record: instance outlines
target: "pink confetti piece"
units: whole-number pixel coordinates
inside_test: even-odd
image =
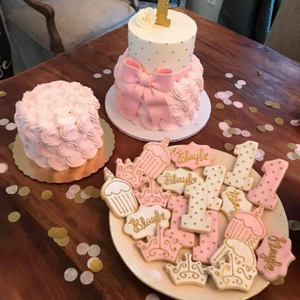
[[[223,130],[223,136],[229,138],[233,136],[229,133],[227,133],[229,132],[225,130],[224,132]]]
[[[96,73],[92,76],[96,79],[98,79],[102,77],[103,76],[99,73]]]
[[[300,126],[300,119],[296,120],[292,120],[290,121],[291,125],[296,126]]]
[[[237,83],[238,84],[242,86],[247,84],[246,81],[242,80],[238,80]]]
[[[242,130],[239,128],[235,128],[236,132],[235,134],[237,135],[241,135]]]
[[[261,149],[258,149],[257,151],[261,156],[265,156],[265,151]]]
[[[109,69],[105,69],[104,71],[103,69],[103,74],[104,74],[108,75],[112,73],[113,72]]]
[[[289,152],[288,154],[287,152],[287,157],[291,160],[295,160],[295,158],[293,156],[293,152]]]
[[[219,98],[219,99],[224,100],[229,98],[228,94],[224,92],[221,91],[217,93]]]
[[[234,101],[233,104],[236,108],[242,108],[243,106],[243,104],[242,103],[238,101]]]
[[[229,97],[233,96],[233,92],[229,91],[225,91],[225,92]]]
[[[223,131],[225,131],[229,129],[229,125],[225,122],[220,122],[219,124],[219,128]]]
[[[231,105],[232,103],[233,102],[229,99],[225,99],[224,101],[223,99],[223,103],[226,105]]]
[[[231,73],[226,73],[225,76],[227,78],[233,78],[233,74]]]
[[[214,96],[215,98],[220,99],[218,95],[218,94],[217,92]]]
[[[15,123],[8,123],[5,128],[10,131],[15,130],[17,126]]]
[[[258,161],[263,161],[264,160],[264,156],[261,156],[255,159]]]
[[[238,89],[242,89],[243,86],[238,84],[239,83],[235,83],[235,87]]]
[[[264,126],[267,131],[273,131],[274,129],[274,128],[271,124],[267,124]]]
[[[297,146],[296,151],[300,151],[300,144],[296,144]]]
[[[244,137],[250,137],[251,135],[251,133],[247,130],[242,130],[241,135]]]

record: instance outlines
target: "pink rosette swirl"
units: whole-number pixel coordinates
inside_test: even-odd
[[[73,142],[64,142],[57,146],[56,149],[57,155],[61,156],[62,157],[66,157],[74,155],[78,152],[77,151]]]
[[[80,166],[84,164],[85,164],[86,160],[87,161],[83,156],[81,152],[76,152],[76,154],[69,157],[67,157],[67,163],[71,168],[75,168]]]
[[[53,158],[49,158],[48,161],[49,166],[53,169],[57,171],[63,171],[69,168],[69,166],[67,162],[67,159],[62,157],[56,156],[58,157]]]

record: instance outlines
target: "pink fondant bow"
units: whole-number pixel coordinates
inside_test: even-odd
[[[162,118],[171,124],[172,120],[169,106],[166,100],[166,97],[164,93],[173,91],[174,85],[174,72],[170,69],[162,69],[150,75],[145,72],[140,64],[136,60],[129,58],[125,58],[122,70],[122,76],[125,81],[125,88],[124,97],[121,106],[131,120],[135,118],[137,110],[143,98],[151,117],[152,125],[157,125]]]

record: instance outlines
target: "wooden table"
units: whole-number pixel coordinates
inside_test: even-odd
[[[91,199],[81,205],[67,199],[65,194],[70,184],[53,185],[36,182],[25,176],[15,166],[8,145],[14,141],[16,131],[8,131],[1,127],[0,162],[6,162],[10,167],[7,173],[1,174],[0,229],[0,300],[65,300],[126,299],[143,300],[152,290],[137,279],[126,267],[113,245],[108,226],[108,209],[104,201]],[[265,160],[280,158],[287,159],[287,142],[300,143],[299,127],[290,126],[290,120],[299,118],[300,102],[300,65],[257,43],[185,10],[181,10],[197,20],[198,32],[195,54],[201,59],[205,69],[205,88],[212,101],[212,114],[209,123],[200,133],[183,143],[192,141],[225,151],[223,145],[227,142],[237,144],[248,140],[240,135],[228,139],[223,136],[217,124],[225,119],[231,119],[236,127],[249,130],[252,134],[251,139],[260,142],[259,147],[266,152]],[[104,107],[105,94],[114,82],[113,75],[105,75],[100,79],[94,79],[93,74],[107,68],[113,69],[119,56],[127,48],[127,27],[122,27],[88,43],[14,77],[0,83],[0,90],[6,91],[8,95],[0,100],[1,109],[0,118],[7,118],[12,121],[15,110],[15,104],[22,96],[25,91],[33,89],[37,84],[56,80],[77,81],[92,88],[101,103],[100,116],[108,121]],[[83,286],[78,279],[70,284],[63,279],[64,271],[71,266],[80,271],[87,270],[86,263],[89,256],[79,256],[76,252],[76,246],[82,242],[100,245],[102,250],[100,257],[104,263],[104,269],[95,275],[94,284]],[[288,219],[300,219],[299,209],[300,197],[300,161],[290,161],[290,167],[278,191],[287,213]],[[300,263],[296,260],[292,263],[284,286],[270,286],[254,299],[299,299],[298,291]],[[123,159],[137,157],[142,149],[143,143],[130,138],[120,132],[110,122],[116,137],[116,146],[114,154],[107,165],[111,170],[115,170],[115,160],[119,157]],[[228,105],[221,111],[214,108],[218,100],[213,97],[216,91],[234,90],[233,100],[240,100],[244,105],[243,110]],[[60,248],[47,235],[47,230],[54,226],[67,227],[71,241],[65,248]],[[13,184],[30,186],[31,190],[29,196],[8,195],[4,188]],[[90,177],[79,182],[82,187],[90,185],[101,187],[104,174],[100,171]],[[300,256],[300,239],[299,232],[289,232],[293,242],[293,254]],[[261,133],[256,130],[257,124],[273,124],[276,129],[272,132]],[[20,211],[22,217],[17,223],[11,223],[7,221],[8,214],[15,210]],[[55,196],[49,201],[40,200],[41,191],[51,189]],[[264,103],[267,99],[281,103],[280,110],[268,108]],[[241,90],[237,90],[233,85],[236,79],[244,79],[248,84]],[[282,117],[286,123],[281,126],[274,123],[275,117]],[[253,114],[248,111],[248,106],[256,106],[259,113]],[[231,80],[224,77],[225,72],[231,72],[236,76]],[[257,162],[253,167],[261,173],[262,162]],[[257,76],[257,70],[263,71],[263,76]],[[161,294],[160,299],[169,299]]]

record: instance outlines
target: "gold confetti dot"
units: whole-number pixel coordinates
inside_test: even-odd
[[[8,146],[9,149],[12,150],[14,146],[14,143],[10,143]]]
[[[92,196],[93,192],[94,194],[95,188],[92,186],[87,186],[84,190],[85,194],[91,196]]]
[[[224,109],[224,104],[220,103],[217,103],[215,107],[220,110]]]
[[[234,149],[234,145],[230,143],[225,143],[224,146],[225,149],[229,151],[233,150]]]
[[[261,132],[265,132],[266,130],[264,126],[262,125],[258,125],[257,128],[257,130]]]
[[[70,238],[69,236],[65,236],[65,237],[60,239],[58,238],[54,238],[54,241],[61,247],[65,247],[70,242]]]
[[[2,98],[8,95],[7,94],[5,91],[4,91],[0,91],[0,98]]]
[[[278,103],[273,103],[272,107],[276,109],[279,109],[280,108],[280,104]]]
[[[228,124],[230,126],[232,126],[233,122],[230,120],[224,120],[224,122]]]
[[[18,192],[19,195],[22,196],[27,196],[30,192],[30,188],[26,186],[24,186],[20,188]]]
[[[58,228],[59,227],[53,227],[49,229],[48,232],[48,237],[53,238],[56,236],[56,232]]]
[[[273,101],[265,101],[265,105],[270,107],[273,106]]]
[[[88,262],[88,266],[91,271],[93,272],[97,272],[101,271],[103,267],[103,263],[99,258],[95,257],[96,258],[91,258]]]
[[[263,74],[264,73],[260,70],[258,70],[257,73],[258,76],[262,76]]]
[[[293,158],[297,160],[300,160],[300,157],[295,151],[292,155]]]
[[[68,230],[66,228],[62,227],[60,228],[58,228],[55,233],[55,238],[60,239],[61,239],[67,236],[68,232]]]
[[[50,190],[46,190],[42,192],[41,195],[41,199],[44,200],[48,200],[52,198],[53,194],[54,193]]]
[[[255,107],[250,107],[248,108],[251,113],[257,113],[258,109]]]
[[[233,135],[236,134],[236,129],[234,128],[229,128],[228,131],[228,133]]]
[[[19,212],[15,211],[13,212],[11,212],[8,216],[8,221],[13,223],[18,221],[20,219],[21,215]]]
[[[287,147],[292,150],[296,150],[297,149],[297,145],[293,143],[289,143],[288,142]]]
[[[91,197],[95,199],[100,197],[100,189],[95,189],[94,193],[90,196],[93,196]]]
[[[284,122],[282,118],[278,117],[276,118],[275,119],[275,123],[279,125],[285,124],[284,123]]]

